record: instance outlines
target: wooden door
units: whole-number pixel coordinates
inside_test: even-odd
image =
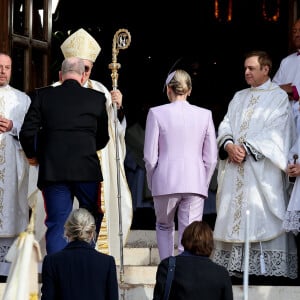
[[[49,84],[49,67],[51,48],[52,16],[52,0],[0,0],[0,10],[4,18],[0,22],[1,31],[0,32],[0,51],[10,54],[13,60],[11,84],[12,86],[28,93],[34,90],[34,88],[44,86]]]

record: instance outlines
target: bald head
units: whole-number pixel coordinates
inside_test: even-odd
[[[72,79],[76,80],[81,84],[82,84],[84,72],[85,70],[84,63],[82,59],[75,57],[69,57],[71,58],[66,58],[63,62],[61,68],[61,80],[63,81],[68,79]]]

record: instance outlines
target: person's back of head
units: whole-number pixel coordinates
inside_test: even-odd
[[[84,241],[90,243],[95,236],[96,234],[96,229],[95,220],[93,216],[87,209],[83,208],[79,208],[72,211],[69,216],[65,223],[64,228],[64,233],[65,237],[67,237],[69,241],[79,240],[80,241]]]
[[[186,71],[179,69],[169,74],[166,80],[166,86],[167,86],[172,89],[175,94],[178,95],[183,95],[191,92],[192,88],[192,81],[190,76]]]
[[[184,248],[184,250],[196,255],[206,256],[210,256],[212,252],[214,246],[212,229],[210,227],[206,222],[202,221],[194,221],[185,228],[182,238],[181,242]]]
[[[62,81],[69,79],[73,79],[79,81],[77,82],[82,83],[83,77],[83,76],[85,69],[83,60],[77,57],[70,57],[68,58],[67,58],[62,62],[60,75]]]

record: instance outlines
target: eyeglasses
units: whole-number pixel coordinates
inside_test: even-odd
[[[90,67],[88,66],[83,67],[85,68],[85,72],[89,72],[90,71]]]

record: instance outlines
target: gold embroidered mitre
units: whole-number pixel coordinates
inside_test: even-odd
[[[74,57],[78,57],[78,58],[90,60],[90,61],[95,62],[95,61],[101,50],[100,46],[99,45],[95,39],[87,32],[83,29],[81,28],[75,32],[66,39],[61,46],[61,49],[63,54],[65,58]]]

